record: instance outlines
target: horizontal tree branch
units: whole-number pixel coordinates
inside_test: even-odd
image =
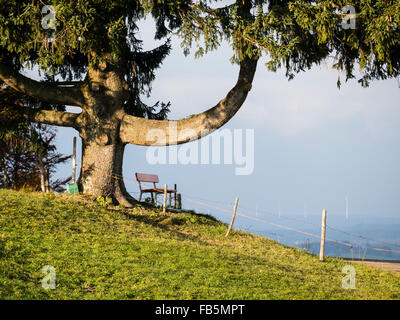
[[[81,106],[84,102],[83,96],[79,88],[60,87],[56,84],[50,83],[39,82],[24,76],[7,65],[1,62],[0,63],[0,80],[4,81],[11,88],[27,95],[48,103],[53,104],[68,105]]]
[[[58,126],[78,128],[77,119],[78,121],[79,114],[70,113],[66,112],[50,110],[42,110],[37,112],[31,111],[28,112],[29,120],[39,123]]]
[[[70,113],[61,111],[47,110],[36,110],[31,108],[25,107],[16,108],[18,107],[12,109],[17,112],[21,118],[27,120],[31,122],[40,123],[51,125],[67,127],[72,127],[76,129],[79,127],[78,122],[79,114]],[[0,120],[7,120],[10,115],[8,111],[9,110],[5,110],[0,113]]]
[[[125,115],[122,120],[120,131],[120,138],[125,143],[148,146],[153,145],[159,146],[180,144],[198,139],[216,130],[221,127],[233,117],[243,104],[251,88],[257,65],[258,59],[245,58],[240,64],[240,70],[238,79],[236,84],[230,91],[225,98],[220,101],[216,106],[202,113],[180,120],[153,120],[141,118],[129,115]]]

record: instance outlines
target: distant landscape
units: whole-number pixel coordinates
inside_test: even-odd
[[[328,225],[326,237],[343,243],[354,244],[352,249],[348,246],[337,243],[328,240],[325,245],[325,253],[327,256],[348,258],[364,260],[381,260],[400,261],[400,223],[390,223],[389,221],[397,222],[398,220],[391,218],[382,218],[380,223],[373,223],[377,219],[374,217],[367,217],[363,218],[355,217],[350,221],[333,217],[331,223],[328,218],[327,226]],[[319,254],[320,246],[320,240],[316,238],[267,224],[258,223],[244,218],[239,217],[235,223],[236,228],[275,240],[285,245],[296,247],[314,254]],[[320,218],[316,216],[301,222],[301,220],[279,218],[275,216],[259,215],[257,217],[269,222],[281,224],[286,226],[317,235],[321,234]],[[222,220],[228,222],[230,218],[228,214],[223,214],[216,212],[212,212],[212,214]],[[369,248],[376,248],[386,250],[398,251],[399,252],[380,251]],[[309,222],[312,226],[305,222]]]

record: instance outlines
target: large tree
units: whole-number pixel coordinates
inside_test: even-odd
[[[135,201],[127,194],[122,180],[113,177],[122,177],[122,162],[125,145],[129,143],[138,145],[179,144],[198,138],[219,128],[232,118],[244,102],[250,90],[259,57],[265,52],[269,70],[286,67],[288,77],[292,78],[296,72],[302,71],[334,55],[336,68],[346,71],[347,79],[352,77],[355,66],[360,65],[363,69],[361,82],[365,84],[373,78],[382,79],[399,75],[399,38],[400,8],[397,1],[333,1],[239,0],[224,4],[216,0],[118,0],[47,1],[55,8],[55,31],[52,27],[52,11],[45,7],[46,21],[42,13],[43,1],[0,0],[0,79],[19,92],[51,104],[79,106],[82,111],[78,114],[54,110],[36,110],[21,108],[20,112],[32,121],[48,124],[76,128],[82,139],[82,164],[80,184],[85,193],[112,197],[116,202],[130,204]],[[200,114],[176,121],[164,120],[170,104],[158,103],[151,107],[143,103],[141,97],[150,94],[155,69],[159,67],[170,50],[168,38],[175,31],[183,40],[184,51],[188,53],[194,41],[198,44],[197,57],[217,48],[224,39],[231,44],[234,52],[232,61],[241,65],[237,81],[227,95],[212,108]],[[155,39],[165,39],[165,44],[148,52],[142,50],[141,43],[136,37],[138,21],[151,14],[155,21]],[[340,10],[347,4],[355,7],[356,29],[343,27],[342,20],[348,18]],[[34,81],[20,72],[28,66],[36,67],[46,76],[45,81]],[[148,133],[152,129],[164,132],[167,141],[158,141]]]

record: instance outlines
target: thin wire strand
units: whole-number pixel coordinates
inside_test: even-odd
[[[375,239],[360,235],[352,233],[335,228],[328,225],[326,225],[326,227],[334,231],[343,233],[344,234],[351,236],[360,238],[366,240],[377,242],[397,247],[400,247],[400,245],[398,244],[393,243],[381,240]]]
[[[237,212],[237,216],[239,216],[255,221],[265,223],[281,228],[295,232],[313,237],[318,239],[322,238],[320,236],[312,233],[303,231],[298,229],[286,226],[280,224],[267,221],[259,218],[253,217]],[[373,250],[375,251],[388,252],[400,253],[400,251],[365,246],[357,244],[350,243],[337,240],[328,238],[324,240],[331,242],[339,244],[350,247],[351,251],[355,247]],[[189,201],[227,213],[230,213],[230,210],[213,206],[199,201],[194,200],[184,196],[185,199]]]
[[[303,231],[302,230],[286,226],[243,214],[238,212],[237,215],[247,219],[268,224],[291,231],[310,236],[315,238],[320,239],[321,237],[312,233]],[[339,241],[338,240],[326,238],[326,242],[327,241],[339,244],[350,247],[351,251],[353,247],[357,247],[376,251],[385,252],[389,252],[400,253],[400,251],[380,248],[371,247]],[[384,241],[358,235],[354,234],[328,226],[327,227],[332,230],[361,238],[367,240],[379,242],[398,247],[400,247],[400,245],[395,244]],[[308,221],[300,219],[286,217],[286,216],[277,215],[271,212],[257,209],[257,212],[268,214],[279,218],[289,220],[306,223],[312,225],[317,226],[317,225]],[[231,212],[230,210],[213,206],[201,201],[197,201],[189,198],[185,195],[182,194],[182,197],[191,202],[195,203],[211,208],[227,213]],[[112,173],[111,175],[107,174],[109,176],[114,179],[120,180],[129,183],[139,185],[136,181],[125,179],[119,174]],[[233,205],[230,203],[225,203],[218,201],[209,200],[203,199],[203,201],[212,202],[227,205]],[[253,212],[254,212],[254,209],[250,209],[240,205],[240,208]]]

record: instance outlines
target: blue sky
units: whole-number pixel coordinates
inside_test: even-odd
[[[345,222],[345,198],[348,194],[350,221],[400,221],[400,170],[398,165],[400,158],[399,144],[400,140],[400,89],[396,79],[372,82],[369,88],[363,88],[354,80],[342,85],[341,91],[336,88],[337,72],[331,69],[329,60],[325,65],[317,66],[289,82],[282,71],[272,73],[267,71],[264,58],[259,64],[252,90],[240,111],[224,128],[255,129],[255,165],[253,174],[248,176],[235,176],[235,165],[149,165],[146,160],[146,147],[127,145],[124,161],[125,178],[133,180],[135,172],[157,173],[163,183],[176,184],[184,195],[230,203],[239,195],[239,204],[245,207],[257,208],[288,216],[310,219],[319,223],[322,209],[328,209],[328,221]],[[149,101],[170,101],[172,105],[169,119],[176,119],[201,112],[215,105],[234,86],[239,68],[229,62],[232,52],[226,44],[219,50],[200,59],[185,57],[177,39],[172,39],[174,48],[171,55],[167,57],[153,85],[153,95]],[[72,150],[72,136],[78,136],[74,130],[61,128],[58,135],[57,145],[60,152],[71,154]],[[145,48],[150,49],[155,45],[151,19],[142,24],[140,36],[145,42]],[[70,164],[60,168],[60,177],[70,175]],[[209,210],[184,201],[184,206],[204,212]],[[127,184],[127,189],[137,193],[138,187],[134,184]],[[229,220],[229,215],[222,214],[223,220]]]

